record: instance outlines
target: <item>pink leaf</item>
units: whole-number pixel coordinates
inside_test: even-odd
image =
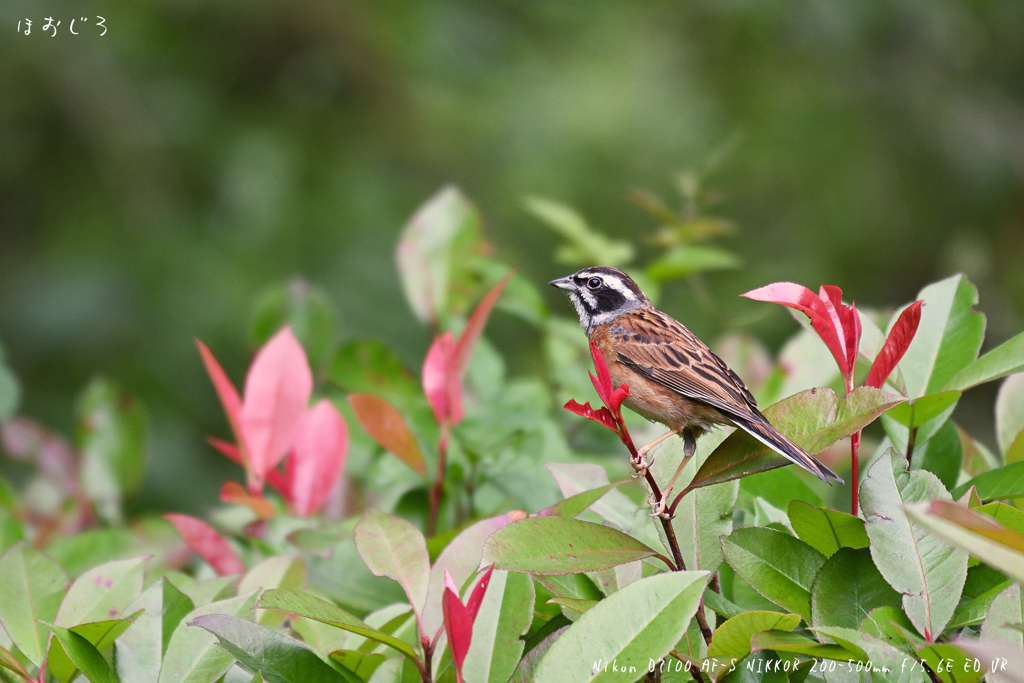
[[[469,364],[474,349],[483,331],[493,307],[515,271],[514,267],[508,273],[481,301],[475,309],[461,335],[455,351],[455,370],[460,381],[464,376]]]
[[[399,411],[383,398],[369,394],[353,394],[348,397],[349,402],[361,425],[377,443],[404,462],[420,475],[425,475],[425,463],[415,438]]]
[[[891,373],[899,363],[916,334],[920,322],[923,300],[918,300],[902,312],[888,335],[884,345],[872,364],[865,383],[868,387],[881,388]]]
[[[751,299],[779,304],[802,311],[809,317],[812,326],[832,354],[844,378],[848,373],[848,366],[845,344],[845,336],[841,336],[838,314],[832,315],[835,308],[831,301],[825,302],[806,287],[791,282],[778,282],[740,295]],[[827,290],[823,292],[828,300]]]
[[[313,380],[306,354],[289,327],[285,327],[271,338],[258,352],[247,374],[242,409],[242,424],[245,444],[248,449],[256,485],[259,489],[268,470],[272,469],[285,455],[291,447],[308,405],[313,386]]]
[[[292,503],[291,494],[291,485],[283,473],[276,468],[267,471],[265,477],[267,483],[280,493],[285,500],[290,504]]]
[[[260,496],[255,496],[249,493],[242,485],[235,481],[226,481],[219,494],[221,502],[232,503],[248,507],[261,520],[272,519],[276,514],[276,510],[270,502]]]
[[[292,450],[289,454],[285,466],[285,478],[289,482],[290,492],[289,501],[297,514],[306,518],[321,508],[343,469],[348,443],[348,432],[344,419],[330,400],[322,399],[306,414]]]
[[[209,376],[220,399],[236,441],[242,447],[237,450],[238,458],[233,458],[248,469],[243,441],[242,422],[242,402],[237,391],[218,362],[209,349],[203,342],[197,339],[196,343]]]
[[[461,394],[462,390],[461,381],[457,367],[457,356],[458,346],[451,332],[447,332],[435,339],[428,352],[424,362],[422,373],[422,387],[438,423],[452,425],[458,424],[464,416]]]
[[[203,558],[221,576],[244,573],[245,569],[244,565],[229,543],[212,528],[204,522],[188,515],[173,513],[165,513],[163,517],[173,524],[188,547]]]
[[[590,348],[594,365],[598,373],[596,378],[591,372],[590,376],[595,389],[602,400],[607,406],[610,402],[612,393],[612,384],[606,360],[600,349],[591,341]]]
[[[466,606],[470,614],[471,620],[474,623],[485,595],[495,566],[491,564],[477,583],[472,592]]]
[[[449,646],[456,669],[457,683],[463,683],[462,667],[470,646],[472,637],[473,618],[466,606],[461,602],[457,587],[446,569],[445,583],[446,588],[442,596],[442,605],[444,621],[444,627],[448,637]]]
[[[613,431],[618,431],[613,417],[609,410],[605,407],[596,410],[592,408],[589,402],[581,405],[573,399],[570,399],[563,407],[571,412],[595,421],[605,426]]]

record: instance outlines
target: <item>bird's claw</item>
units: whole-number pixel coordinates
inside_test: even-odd
[[[671,519],[671,515],[667,508],[667,496],[663,495],[657,501],[652,493],[649,497],[648,502],[653,512],[647,516],[654,518]]]
[[[648,461],[646,456],[646,452],[641,451],[636,460],[631,459],[631,465],[636,472],[635,474],[631,475],[634,478],[642,478],[646,476],[649,469],[655,463],[655,458],[653,457]]]

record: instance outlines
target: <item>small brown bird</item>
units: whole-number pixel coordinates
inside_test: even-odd
[[[631,278],[616,268],[590,267],[549,283],[567,293],[591,342],[601,350],[608,364],[613,385],[629,384],[630,395],[623,404],[646,418],[669,426],[669,431],[637,451],[640,459],[632,464],[642,475],[648,467],[646,455],[653,447],[676,433],[684,438],[684,458],[655,509],[656,514],[665,515],[666,500],[682,469],[695,452],[697,438],[717,424],[736,426],[827,483],[830,479],[843,483],[842,479],[771,425],[758,409],[756,400],[739,376],[681,323],[655,308]]]

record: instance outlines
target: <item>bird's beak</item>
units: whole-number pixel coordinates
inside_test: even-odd
[[[570,279],[570,276],[560,278],[556,279],[549,282],[549,284],[560,289],[567,291],[573,291],[577,288]]]

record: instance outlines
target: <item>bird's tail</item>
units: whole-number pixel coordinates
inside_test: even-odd
[[[845,485],[845,481],[790,439],[782,434],[776,429],[762,416],[758,415],[761,420],[740,420],[733,418],[734,423],[756,439],[793,462],[831,485],[829,479]]]

